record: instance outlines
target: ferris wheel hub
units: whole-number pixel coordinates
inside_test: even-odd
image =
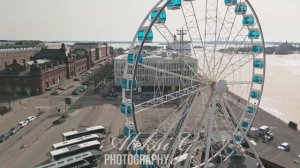
[[[225,93],[226,92],[228,88],[227,81],[225,80],[221,80],[217,82],[215,88],[217,94],[221,95]]]

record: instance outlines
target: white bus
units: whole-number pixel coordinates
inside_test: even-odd
[[[98,151],[102,148],[100,142],[96,141],[89,141],[91,142],[87,142],[70,146],[56,150],[54,150],[50,152],[51,158],[52,161],[56,161],[61,159],[67,157],[81,153],[94,150],[98,150]]]
[[[85,152],[83,153],[82,153],[68,157],[58,161],[39,166],[35,168],[88,168],[97,167],[97,156],[95,155],[91,152]]]
[[[101,138],[96,134],[90,134],[92,135],[87,135],[74,139],[53,144],[52,146],[53,150],[55,150],[67,147],[68,146],[69,146],[82,143],[95,140],[99,140]]]
[[[102,138],[104,138],[100,136],[104,136],[106,135],[106,131],[104,127],[102,126],[96,126],[87,128],[81,129],[79,129],[75,131],[72,131],[63,133],[63,139],[64,141],[80,137],[91,134],[97,134]]]
[[[180,168],[184,166],[186,160],[188,159],[189,155],[190,154],[186,153],[184,154],[183,154],[174,158],[172,162],[172,166]],[[195,157],[191,156],[190,155],[191,163],[193,162],[193,158]]]

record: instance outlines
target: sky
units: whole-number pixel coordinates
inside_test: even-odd
[[[158,0],[68,0],[0,0],[0,39],[17,40],[41,40],[45,41],[56,40],[102,41],[114,41],[119,40],[128,41],[132,39],[139,25],[148,12]],[[260,19],[266,41],[287,41],[300,42],[300,21],[297,13],[300,6],[300,0],[249,0],[253,5]]]

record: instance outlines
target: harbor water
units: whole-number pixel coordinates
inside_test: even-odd
[[[300,54],[294,55],[267,55],[267,62],[266,79],[261,106],[264,110],[281,119],[286,122],[293,121],[300,125],[300,68]]]

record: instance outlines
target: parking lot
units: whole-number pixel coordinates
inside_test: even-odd
[[[50,157],[49,154],[52,144],[62,141],[62,133],[65,132],[82,127],[87,127],[95,125],[103,125],[109,132],[108,137],[115,137],[119,135],[124,123],[124,118],[119,112],[117,104],[118,104],[117,100],[104,100],[100,94],[93,94],[93,88],[90,88],[85,95],[83,94],[79,96],[73,96],[78,100],[75,104],[81,104],[80,108],[72,109],[69,114],[70,116],[62,125],[53,126],[52,123],[60,114],[56,112],[47,112],[40,117],[33,121],[14,135],[7,139],[4,143],[0,144],[0,163],[3,163],[3,168],[16,168],[20,167],[29,168],[48,162]],[[2,127],[1,130],[9,130],[13,125],[17,124],[19,120],[23,120],[28,115],[36,114],[34,113],[27,112],[24,114],[14,118],[14,123],[10,123],[10,125],[5,128]],[[58,108],[64,109],[63,98],[56,97],[52,100]],[[72,89],[68,93],[66,92],[62,94],[65,94],[71,95]],[[108,140],[105,146],[109,147],[110,143]],[[44,100],[38,97],[39,101]],[[52,95],[48,95],[46,99]],[[30,101],[36,101],[34,99]]]

